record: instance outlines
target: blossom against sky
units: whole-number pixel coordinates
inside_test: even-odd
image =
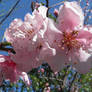
[[[31,6],[31,2],[33,1],[37,1],[45,3],[45,0],[20,0],[20,2],[19,3],[10,15],[3,23],[3,24],[0,25],[0,32],[1,30],[0,37],[0,41],[2,41],[4,32],[6,28],[8,28],[9,25],[13,19],[18,18],[22,18],[20,19],[24,20],[24,16],[27,15],[25,14],[29,12],[32,13]],[[10,10],[18,0],[2,0],[0,3],[0,22]],[[92,10],[92,2],[91,4],[92,0],[68,0],[69,1],[81,1],[80,5],[81,5],[84,10],[87,6],[88,9]],[[60,2],[64,0],[49,0],[49,6],[53,6],[52,5]],[[91,19],[92,14],[92,13],[89,14],[88,12],[92,12],[88,10],[83,11],[88,13],[87,14],[88,17],[89,15],[90,19],[88,22],[88,23],[92,24],[92,17]],[[52,13],[53,13],[53,12],[55,8],[59,8],[59,6],[57,6],[52,8],[48,11]],[[5,55],[5,52],[1,52],[0,50],[0,53],[4,53]],[[86,1],[87,1],[90,3],[86,3]]]

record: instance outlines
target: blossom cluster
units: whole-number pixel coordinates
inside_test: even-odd
[[[84,14],[81,8],[77,2],[73,1],[74,2],[64,2],[64,5],[61,5],[58,11],[55,8],[54,14],[57,16],[56,21],[56,22],[46,16],[48,8],[44,7],[46,6],[41,6],[41,5],[34,10],[32,14],[32,15],[29,13],[25,15],[24,21],[23,21],[20,19],[14,19],[10,25],[9,28],[6,29],[4,36],[6,40],[7,41],[11,43],[16,53],[17,54],[13,54],[9,52],[9,56],[6,56],[0,55],[0,71],[2,74],[2,76],[0,74],[0,78],[3,76],[7,79],[11,80],[11,82],[16,82],[20,76],[24,79],[23,80],[28,84],[26,85],[30,85],[27,74],[32,68],[35,68],[42,64],[45,61],[49,64],[54,71],[58,71],[64,67],[69,64],[73,65],[80,73],[85,73],[89,71],[92,67],[91,63],[92,55],[92,29],[91,25],[84,25]]]

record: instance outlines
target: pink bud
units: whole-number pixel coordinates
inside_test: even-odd
[[[44,73],[44,69],[42,68],[41,67],[41,72]]]
[[[44,84],[47,86],[49,86],[49,83]]]
[[[59,13],[59,12],[56,8],[54,11],[54,15],[57,17]]]

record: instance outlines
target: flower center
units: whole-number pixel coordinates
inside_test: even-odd
[[[78,51],[78,49],[83,45],[76,39],[78,35],[78,31],[74,31],[70,32],[63,32],[63,38],[62,38],[60,43],[62,44],[57,44],[60,49],[64,50],[65,49],[66,50],[66,54],[67,54],[71,51],[75,51],[74,50]],[[55,42],[57,43],[56,40]]]
[[[61,46],[67,48],[68,52],[69,51],[72,49],[76,49],[80,48],[81,44],[77,41],[79,40],[76,40],[77,34],[78,36],[78,31],[73,31],[69,33],[63,32],[63,38],[61,42]]]

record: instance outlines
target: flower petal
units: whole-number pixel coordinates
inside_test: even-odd
[[[79,73],[84,74],[88,72],[90,72],[90,71],[92,68],[92,62],[88,61],[86,62],[78,62],[77,64],[73,65],[77,70]]]
[[[62,32],[58,30],[55,26],[55,24],[53,20],[49,19],[48,20],[48,25],[47,23],[48,27],[47,25],[47,30],[45,34],[45,38],[51,46],[53,45],[55,40],[58,38],[60,38],[62,34]]]
[[[84,17],[83,14],[81,7],[79,6],[77,2],[73,1],[75,2],[65,2],[63,6],[60,8],[58,18],[57,20],[58,24],[57,23],[58,28],[62,31],[69,31],[74,30],[75,27],[83,26]]]
[[[46,15],[48,8],[44,7],[45,6],[40,6],[38,9],[39,14],[41,14],[43,18],[46,18]],[[35,9],[33,13],[34,15],[37,10]]]
[[[91,44],[92,42],[92,34],[91,30],[92,32],[92,27],[88,28],[89,27],[85,27],[79,31],[77,38],[78,41],[83,42],[86,46]]]
[[[2,74],[5,79],[8,79],[12,82],[17,82],[17,81],[19,78],[19,72],[16,68],[16,64],[11,60],[9,56],[6,56],[0,55],[0,75]],[[0,76],[1,77],[0,79],[2,79],[2,76]]]
[[[48,58],[45,60],[51,67],[51,69],[55,72],[57,72],[64,68],[66,65],[70,64],[70,62],[66,56],[64,51],[58,51],[56,55]]]
[[[87,53],[86,51],[81,48],[80,47],[79,54],[78,58],[80,62],[91,62],[90,58],[91,59],[92,58],[91,54]]]
[[[45,58],[47,58],[51,56],[55,56],[56,54],[56,50],[55,49],[50,47],[48,43],[45,43],[41,51],[40,52],[39,59],[41,60],[45,60]]]
[[[28,73],[22,72],[21,75],[22,80],[25,82],[27,86],[30,86],[30,81],[27,74]]]

